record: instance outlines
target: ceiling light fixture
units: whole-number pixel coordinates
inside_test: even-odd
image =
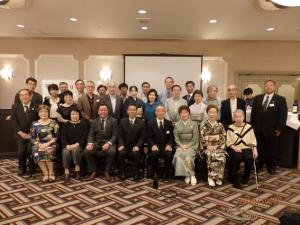
[[[72,22],[77,22],[79,20],[77,18],[71,17],[70,20]]]
[[[208,21],[210,22],[209,23],[213,24],[217,23],[217,20],[216,19],[212,19]]]
[[[15,25],[19,28],[24,28],[25,26],[21,24],[20,24]]]
[[[139,12],[137,13],[142,14],[146,14],[148,12],[145,10],[141,9],[137,11]]]
[[[268,31],[274,31],[274,28],[272,27],[265,29]]]
[[[272,2],[279,5],[289,7],[295,7],[300,6],[300,0],[271,0],[271,2]]]
[[[144,30],[148,30],[148,27],[146,26],[142,26],[141,29]]]

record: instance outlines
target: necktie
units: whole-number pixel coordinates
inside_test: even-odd
[[[104,129],[104,124],[105,120],[103,119],[101,119],[101,123],[100,128],[103,132]]]
[[[163,130],[163,124],[162,120],[160,120],[160,124],[159,129]]]
[[[263,111],[265,112],[266,111],[268,106],[269,96],[267,96],[267,97],[263,104]]]
[[[29,107],[27,106],[25,106],[25,113],[27,113],[29,109]]]
[[[130,127],[134,126],[133,125],[133,120],[130,120]]]
[[[190,100],[190,95],[187,95],[187,102],[191,101]]]

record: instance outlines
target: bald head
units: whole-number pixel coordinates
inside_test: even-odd
[[[117,86],[115,81],[111,80],[107,83],[107,88],[110,95],[115,95],[116,94],[116,90]]]

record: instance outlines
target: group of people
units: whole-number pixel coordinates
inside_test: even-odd
[[[98,86],[97,90],[98,94],[94,94],[96,87],[93,81],[85,81],[78,79],[75,83],[75,92],[69,91],[67,82],[62,82],[58,85],[52,84],[48,85],[49,96],[44,99],[35,91],[37,80],[31,77],[26,80],[26,87],[17,93],[12,108],[12,120],[18,144],[19,175],[23,175],[28,171],[31,176],[37,163],[43,173],[43,182],[53,182],[56,178],[55,167],[63,166],[66,181],[70,180],[71,174],[77,179],[81,179],[81,174],[82,165],[86,163],[88,175],[83,179],[92,181],[97,175],[99,164],[103,166],[105,179],[111,181],[112,168],[117,168],[120,179],[124,180],[129,176],[128,169],[128,161],[132,162],[132,178],[137,182],[140,178],[139,171],[142,167],[146,153],[148,156],[153,177],[157,177],[161,170],[165,178],[184,177],[186,184],[195,185],[200,172],[194,168],[198,161],[205,165],[206,178],[210,186],[222,185],[226,162],[228,166],[228,179],[237,188],[248,184],[254,160],[258,157],[258,168],[262,169],[265,163],[270,174],[275,174],[279,152],[278,139],[285,125],[287,117],[287,105],[284,97],[275,94],[276,83],[271,80],[265,81],[265,93],[254,97],[250,88],[244,90],[245,99],[237,98],[237,88],[234,84],[228,86],[228,99],[222,100],[218,95],[218,87],[211,84],[207,89],[207,95],[205,99],[201,90],[195,90],[195,84],[192,80],[185,83],[187,94],[181,98],[181,86],[175,83],[171,76],[164,78],[165,90],[158,94],[156,90],[150,87],[150,82],[142,82],[142,92],[138,94],[138,87],[122,83],[117,87],[116,82],[110,81],[105,85]],[[251,124],[245,122],[246,108],[252,109],[251,116]],[[238,171],[243,160],[245,163],[244,172],[241,178]],[[74,164],[74,174],[70,171]]]

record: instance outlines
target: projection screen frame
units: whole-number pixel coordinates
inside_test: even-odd
[[[125,58],[126,56],[130,56],[153,57],[200,57],[201,59],[201,64],[200,71],[202,75],[203,65],[203,57],[205,57],[201,54],[172,54],[164,53],[160,53],[158,54],[123,54],[123,82],[125,82],[126,64]],[[203,81],[201,77],[200,78],[200,89],[202,92]]]

